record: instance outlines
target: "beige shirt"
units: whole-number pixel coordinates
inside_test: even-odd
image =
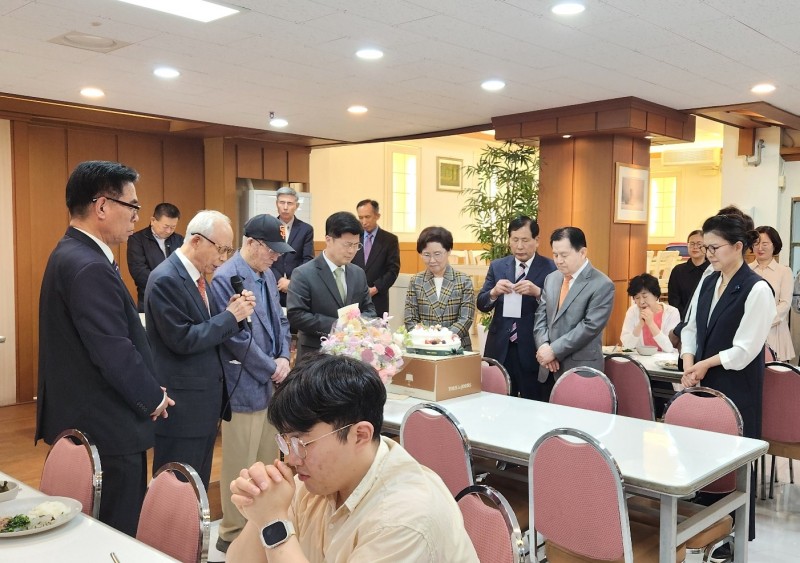
[[[414,460],[398,443],[381,436],[381,442],[374,461],[366,475],[344,503],[336,510],[334,496],[322,497],[308,492],[299,480],[292,506],[292,517],[302,549],[311,563],[448,562],[477,563],[478,559],[470,539],[465,530],[461,513],[451,494],[437,475]]]

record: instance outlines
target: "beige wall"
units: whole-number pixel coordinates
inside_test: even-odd
[[[16,399],[16,372],[15,281],[14,238],[12,174],[11,131],[9,120],[0,120],[0,264],[4,264],[4,271],[0,278],[0,335],[7,337],[5,343],[0,344],[0,405],[14,403]]]

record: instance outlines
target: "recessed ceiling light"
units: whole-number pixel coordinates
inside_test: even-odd
[[[217,20],[239,12],[241,10],[204,0],[119,0],[126,3],[167,13],[206,23]]]
[[[364,60],[377,60],[382,58],[384,54],[381,50],[373,48],[366,48],[360,50],[356,52],[356,56]]]
[[[282,118],[272,118],[269,123],[271,127],[279,128],[283,128],[287,126],[288,126],[288,121]]]
[[[551,9],[552,13],[559,15],[575,15],[581,13],[585,10],[585,6],[581,3],[577,2],[563,2],[553,6]]]
[[[648,136],[644,136],[644,138],[650,140],[654,138],[654,136],[650,135],[646,135]]]
[[[487,91],[498,91],[503,89],[506,85],[504,81],[495,79],[484,81],[481,85],[482,88]]]
[[[354,105],[349,107],[347,111],[354,114],[362,114],[367,112],[368,108],[364,106],[360,105]]]
[[[158,67],[154,69],[153,74],[158,77],[163,78],[168,78],[166,79],[175,78],[180,76],[180,72],[174,68],[168,67]]]
[[[93,87],[85,87],[80,90],[81,95],[85,97],[92,98],[101,98],[105,96],[105,93],[101,89]]]
[[[767,83],[761,83],[763,84],[758,84],[751,88],[751,92],[757,94],[765,94],[770,93],[776,90],[776,88],[774,85]]]
[[[573,136],[569,134],[564,134],[566,135],[562,135],[562,138],[567,139],[571,138]]]
[[[495,135],[495,130],[493,129],[489,130],[484,130],[480,132],[483,134],[493,136]]]

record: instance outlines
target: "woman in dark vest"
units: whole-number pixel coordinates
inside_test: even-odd
[[[706,220],[703,226],[704,248],[714,271],[702,281],[699,291],[695,292],[691,307],[696,313],[682,331],[683,386],[689,387],[700,385],[716,389],[730,398],[740,411],[743,419],[745,436],[759,439],[761,432],[761,407],[764,370],[764,345],[776,312],[773,292],[768,283],[752,271],[744,261],[744,254],[759,239],[757,231],[749,230],[745,218],[735,215],[717,215]],[[755,486],[751,479],[750,540],[754,537]]]

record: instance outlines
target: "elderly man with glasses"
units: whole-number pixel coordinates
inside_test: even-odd
[[[209,298],[206,286],[206,277],[211,275],[231,256],[233,233],[229,219],[219,212],[206,210],[198,213],[187,225],[187,235],[184,244],[150,274],[145,293],[145,308],[147,335],[153,351],[157,374],[161,385],[167,388],[181,408],[170,412],[170,416],[157,424],[153,466],[153,473],[165,463],[176,461],[190,464],[199,474],[206,488],[209,484],[213,449],[220,417],[231,418],[224,381],[220,344],[241,331],[240,323],[252,314],[256,298],[251,291],[243,290],[242,294],[231,295],[224,308]]]

